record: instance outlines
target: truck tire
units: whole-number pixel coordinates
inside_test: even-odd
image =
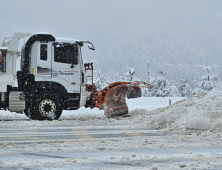
[[[56,120],[61,116],[62,112],[63,105],[63,101],[57,94],[53,94],[54,93],[50,94],[44,94],[43,96],[39,96],[38,100],[33,105],[32,109],[27,108],[25,111],[26,116],[34,120]]]

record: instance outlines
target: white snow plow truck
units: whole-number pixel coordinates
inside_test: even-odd
[[[140,87],[151,87],[151,85],[144,82],[115,82],[98,92],[93,81],[93,63],[87,63],[83,64],[81,49],[85,43],[90,44],[89,48],[95,51],[93,44],[88,41],[80,41],[73,39],[59,38],[47,33],[41,33],[32,35],[28,33],[16,33],[11,37],[5,37],[0,48],[0,109],[18,113],[25,113],[25,115],[31,119],[38,120],[49,120],[58,119],[61,115],[63,110],[74,110],[78,109],[82,106],[86,107],[104,109],[104,112],[107,117],[114,117],[126,114],[128,113],[128,108],[124,97],[132,98],[141,97],[141,91]],[[29,37],[20,52],[18,49],[19,39]],[[16,71],[16,61],[18,57],[21,57],[20,71]],[[92,83],[87,84],[87,77],[91,77]]]

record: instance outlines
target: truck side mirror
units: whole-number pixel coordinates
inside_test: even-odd
[[[89,45],[88,47],[89,49],[94,50],[95,50],[95,48],[92,44],[91,48]]]
[[[81,47],[83,47],[83,44],[86,43],[90,44],[92,45],[87,47],[90,48],[88,49],[95,50],[95,48],[91,42],[87,41],[77,41],[76,43]]]

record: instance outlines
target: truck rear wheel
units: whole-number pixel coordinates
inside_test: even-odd
[[[57,119],[61,116],[62,112],[63,104],[62,106],[63,101],[58,95],[54,94],[46,94],[41,97],[38,98],[40,99],[36,101],[31,110],[31,111],[28,109],[26,109],[25,114],[30,118],[36,120],[50,120]]]

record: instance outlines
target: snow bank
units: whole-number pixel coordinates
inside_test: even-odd
[[[220,131],[222,127],[222,85],[216,85],[211,91],[207,92],[203,91],[198,94],[177,102],[165,108],[158,109],[151,112],[148,114],[153,115],[152,123],[158,128],[184,129],[197,130],[203,130]]]

